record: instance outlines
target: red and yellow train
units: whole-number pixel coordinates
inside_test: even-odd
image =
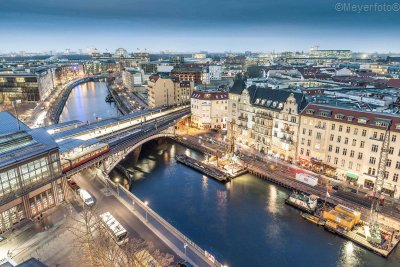
[[[82,151],[77,153],[72,156],[64,157],[61,158],[62,172],[64,173],[78,166],[103,154],[108,152],[109,150],[109,145],[107,144],[102,143],[98,143]]]

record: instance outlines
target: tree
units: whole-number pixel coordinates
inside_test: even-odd
[[[68,225],[68,229],[74,236],[74,246],[82,250],[84,254],[82,265],[91,266],[110,267],[108,266],[135,267],[140,266],[147,267],[149,262],[156,266],[170,266],[174,261],[174,256],[168,253],[163,253],[154,248],[153,244],[140,238],[134,238],[130,237],[128,242],[120,246],[116,243],[105,227],[103,226],[97,211],[95,208],[86,208],[86,206],[77,218],[73,218],[72,223]]]

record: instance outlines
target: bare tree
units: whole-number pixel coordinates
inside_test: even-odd
[[[98,215],[99,214],[95,208],[87,208],[85,207],[78,217],[72,219],[72,223],[68,226],[68,230],[75,236],[74,245],[83,251],[85,257],[82,263],[83,265],[101,267],[117,266],[126,267],[149,266],[150,261],[154,266],[170,266],[174,261],[174,256],[167,253],[163,253],[158,250],[150,243],[143,240],[144,239],[130,237],[128,242],[119,247],[108,231],[103,225]]]

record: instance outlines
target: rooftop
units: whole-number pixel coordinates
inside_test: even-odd
[[[43,128],[31,129],[21,122],[18,125],[18,121],[14,116],[8,112],[0,112],[0,120],[3,124],[0,133],[0,168],[6,167],[10,165],[41,154],[51,150],[58,150],[58,146],[50,135]]]
[[[191,96],[191,98],[205,100],[224,100],[228,99],[228,93],[224,92],[208,92],[198,91],[194,91]]]

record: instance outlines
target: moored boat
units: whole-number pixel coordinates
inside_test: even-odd
[[[307,195],[303,193],[300,193],[292,192],[289,197],[285,200],[285,203],[293,206],[301,210],[309,213],[312,214],[314,213],[317,207],[319,197],[315,195]]]

